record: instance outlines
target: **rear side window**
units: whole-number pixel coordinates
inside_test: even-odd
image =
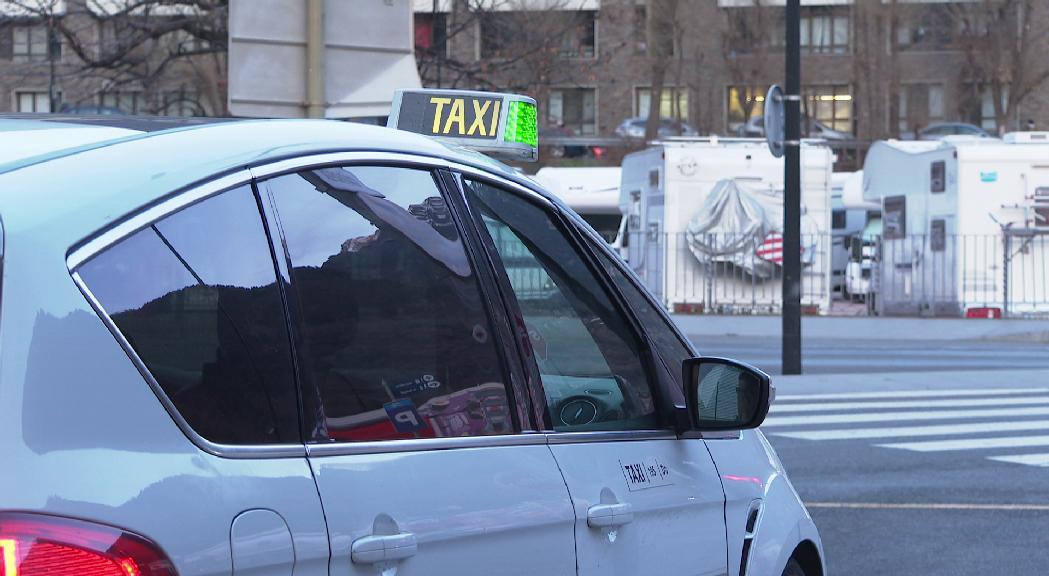
[[[322,169],[279,177],[267,183],[283,237],[292,280],[290,304],[301,334],[299,358],[304,387],[316,395],[319,428],[314,440],[357,441],[505,434],[513,432],[503,368],[475,275],[448,207],[429,171],[402,168],[357,166]]]
[[[77,269],[81,277],[188,424],[208,441],[231,444],[258,444],[300,442],[298,408],[286,325],[269,245],[255,197],[249,187],[242,187],[215,196],[167,217],[125,239],[96,256]]]

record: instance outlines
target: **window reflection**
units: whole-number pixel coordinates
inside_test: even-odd
[[[476,282],[450,211],[429,172],[394,167],[354,167],[317,170],[273,179],[269,184],[291,267],[292,299],[301,328],[301,363],[306,387],[316,391],[319,425],[315,439],[350,441],[499,434],[512,432],[502,368]]]
[[[219,443],[250,444],[299,441],[297,401],[285,322],[270,251],[255,198],[250,188],[240,188],[213,197],[183,210],[123,240],[86,263],[77,271],[186,421],[203,437]]]

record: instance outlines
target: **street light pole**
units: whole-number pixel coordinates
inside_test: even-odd
[[[787,0],[786,13],[785,111],[784,140],[785,178],[783,240],[782,329],[782,374],[802,374],[801,352],[801,248],[800,227],[801,205],[800,135],[801,89],[800,36],[800,0]]]

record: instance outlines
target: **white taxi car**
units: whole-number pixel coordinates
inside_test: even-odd
[[[488,157],[404,130],[413,129],[523,158],[535,152],[535,112],[526,99],[480,94],[403,94],[393,129],[327,121],[290,120],[213,122],[51,116],[0,119],[0,211],[3,282],[0,305],[0,568],[2,576],[339,575],[824,575],[820,537],[773,450],[758,430],[774,395],[767,375],[738,363],[699,356],[622,262],[581,219],[534,183]]]

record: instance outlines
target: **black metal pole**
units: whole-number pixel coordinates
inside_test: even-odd
[[[783,241],[782,330],[782,374],[802,374],[801,352],[801,273],[800,200],[801,191],[800,144],[801,65],[800,60],[800,0],[787,0],[786,18],[785,139],[785,179]]]

